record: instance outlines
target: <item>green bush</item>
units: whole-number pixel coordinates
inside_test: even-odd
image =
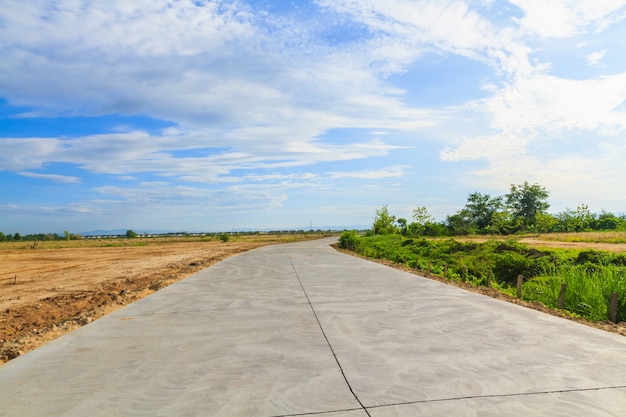
[[[359,247],[360,239],[356,231],[353,230],[349,231],[345,231],[340,235],[339,240],[339,248],[355,251]]]

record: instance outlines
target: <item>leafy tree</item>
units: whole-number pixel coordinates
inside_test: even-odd
[[[20,234],[16,232],[13,236],[13,239],[16,241],[20,241],[22,238]]]
[[[130,239],[132,238],[136,238],[137,237],[137,233],[130,229],[126,231],[126,237]]]
[[[514,219],[511,213],[507,211],[500,211],[493,214],[490,225],[487,230],[487,233],[505,235],[513,233],[521,227],[521,220],[517,219],[518,220]]]
[[[394,225],[396,221],[396,217],[390,214],[387,205],[383,205],[380,209],[376,209],[376,215],[374,221],[374,234],[390,234],[395,233],[396,229]]]
[[[603,211],[598,215],[595,225],[595,228],[601,230],[614,230],[619,229],[625,224],[624,220],[617,217],[612,213]]]
[[[407,220],[403,218],[398,218],[397,221],[399,229],[401,234],[406,236],[408,232],[407,224]]]
[[[497,197],[493,198],[487,194],[482,194],[478,192],[474,192],[469,195],[465,207],[471,220],[474,222],[479,231],[486,232],[491,224],[494,214],[503,209],[502,197]]]
[[[66,230],[64,230],[64,234],[65,240],[70,240],[71,238],[70,232]]]
[[[549,233],[558,230],[559,220],[557,216],[547,213],[538,213],[536,217],[535,223],[531,228],[533,232],[542,233]]]
[[[451,235],[464,235],[471,234],[475,233],[476,229],[470,213],[467,209],[463,209],[453,215],[446,216],[446,223],[449,231]]]
[[[568,208],[563,212],[558,215],[560,231],[569,232],[577,232],[591,229],[596,219],[595,215],[590,212],[587,205],[583,204],[578,206],[576,210],[572,210]]]
[[[412,235],[424,235],[425,230],[428,228],[429,224],[434,223],[434,218],[430,214],[426,207],[421,206],[414,209],[412,217],[414,221],[409,225],[409,229]]]
[[[7,236],[4,234],[6,233],[0,232],[0,241],[4,241],[7,240]]]
[[[549,194],[547,190],[538,184],[531,185],[526,181],[520,185],[511,185],[509,193],[505,195],[506,201],[506,205],[515,220],[520,222],[522,228],[527,228],[535,224],[538,213],[545,213],[549,206],[547,201]]]

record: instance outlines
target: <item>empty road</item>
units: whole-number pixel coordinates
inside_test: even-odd
[[[0,416],[169,416],[277,417],[282,416],[348,417],[435,416],[626,416],[626,338],[608,333],[340,253],[327,246],[333,239],[266,247],[232,257],[4,365],[0,367]]]

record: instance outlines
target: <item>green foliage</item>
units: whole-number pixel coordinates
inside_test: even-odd
[[[410,229],[411,235],[415,236],[419,236],[424,235],[428,225],[435,222],[434,218],[431,216],[427,208],[422,206],[417,208],[413,210],[413,214],[412,216],[415,221],[410,224]]]
[[[539,213],[544,213],[549,207],[548,199],[549,195],[545,188],[537,184],[530,185],[526,180],[522,185],[511,185],[509,193],[505,195],[506,205],[515,220],[520,220],[523,227],[527,228],[535,224],[536,218]]]
[[[491,196],[487,194],[482,194],[478,192],[469,194],[465,208],[469,216],[479,232],[484,233],[489,232],[489,226],[492,225],[493,216],[503,209],[502,197],[491,198]]]
[[[220,234],[219,237],[220,241],[224,243],[229,241],[230,240],[230,236],[228,234],[222,233],[224,234]]]
[[[351,231],[345,231],[340,235],[339,240],[339,246],[340,248],[354,251],[359,247],[360,239],[355,230]]]
[[[128,229],[130,230],[127,230],[125,235],[126,235],[127,238],[135,238],[137,237],[137,233],[136,233],[132,230]]]
[[[380,209],[376,209],[376,213],[374,223],[374,233],[381,235],[395,233],[396,231],[394,224],[396,221],[396,217],[390,214],[387,205],[383,205]]]
[[[619,293],[618,314],[622,319],[626,318],[626,268],[622,266],[593,264],[582,265],[564,266],[548,268],[539,276],[525,283],[523,287],[524,299],[540,302],[549,307],[557,307],[561,284],[566,284],[566,290],[564,302],[564,309],[591,320],[606,320],[608,316],[608,309],[611,293]]]
[[[562,232],[578,232],[591,230],[596,220],[596,216],[588,210],[588,206],[583,204],[575,210],[572,210],[568,208],[557,216],[558,222],[556,226],[557,229]]]
[[[446,219],[447,226],[451,235],[456,236],[472,234],[476,233],[476,227],[474,222],[469,211],[464,209],[455,214],[447,216]]]
[[[454,239],[434,239],[422,237],[409,238],[396,234],[362,237],[352,231],[342,233],[339,240],[340,247],[352,250],[367,256],[386,259],[411,268],[425,271],[430,267],[430,272],[455,280],[464,280],[475,285],[484,285],[491,273],[493,287],[511,295],[515,295],[515,286],[518,274],[524,275],[523,296],[524,300],[540,302],[551,307],[556,307],[561,284],[565,282],[568,286],[565,309],[574,314],[593,320],[606,320],[608,301],[612,292],[620,293],[620,316],[626,320],[626,255],[586,250],[535,249],[514,240],[504,242],[495,240],[480,243],[472,242],[461,242]]]
[[[404,235],[405,237],[408,233],[408,231],[407,220],[403,218],[398,218],[397,221],[400,234]]]

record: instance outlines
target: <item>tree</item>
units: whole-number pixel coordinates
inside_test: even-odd
[[[130,229],[126,231],[126,237],[130,239],[131,238],[135,238],[137,237],[137,233],[135,233],[132,229],[131,231]]]
[[[423,235],[426,229],[429,224],[434,222],[434,218],[430,214],[426,207],[421,206],[414,209],[412,217],[414,221],[409,225],[409,229],[413,235]]]
[[[374,234],[390,234],[395,233],[396,229],[394,225],[396,217],[390,214],[387,205],[383,205],[380,209],[376,209],[376,215],[374,221]]]
[[[472,220],[471,215],[467,209],[462,209],[454,215],[448,215],[446,218],[446,223],[449,231],[451,235],[466,235],[471,234],[475,232],[475,224]]]
[[[20,241],[22,238],[20,234],[19,233],[15,233],[13,237],[14,240],[16,241]]]
[[[469,195],[465,207],[471,219],[475,224],[479,231],[485,232],[491,224],[494,214],[503,209],[502,197],[491,198],[491,196],[487,194],[482,194],[478,192],[474,192]]]
[[[407,224],[407,220],[403,218],[398,218],[397,221],[399,229],[400,227],[400,232],[402,235],[406,235],[408,231]]]
[[[624,220],[617,217],[612,213],[603,211],[598,216],[595,226],[596,229],[601,230],[612,230],[619,229],[622,224],[624,224]]]
[[[545,233],[556,232],[559,228],[559,219],[554,215],[546,213],[538,213],[535,220],[535,223],[532,228],[532,232]]]
[[[568,208],[563,212],[558,215],[560,230],[564,232],[577,232],[590,230],[597,220],[595,214],[591,213],[587,205],[583,204],[573,210]]]
[[[522,228],[527,228],[535,224],[536,218],[538,213],[545,213],[549,206],[547,201],[549,194],[547,190],[538,184],[529,185],[527,181],[520,185],[511,184],[510,191],[506,196],[506,205],[512,215],[514,220],[520,221]]]
[[[65,240],[69,240],[71,239],[71,235],[69,231],[65,230],[64,229],[64,234]]]

